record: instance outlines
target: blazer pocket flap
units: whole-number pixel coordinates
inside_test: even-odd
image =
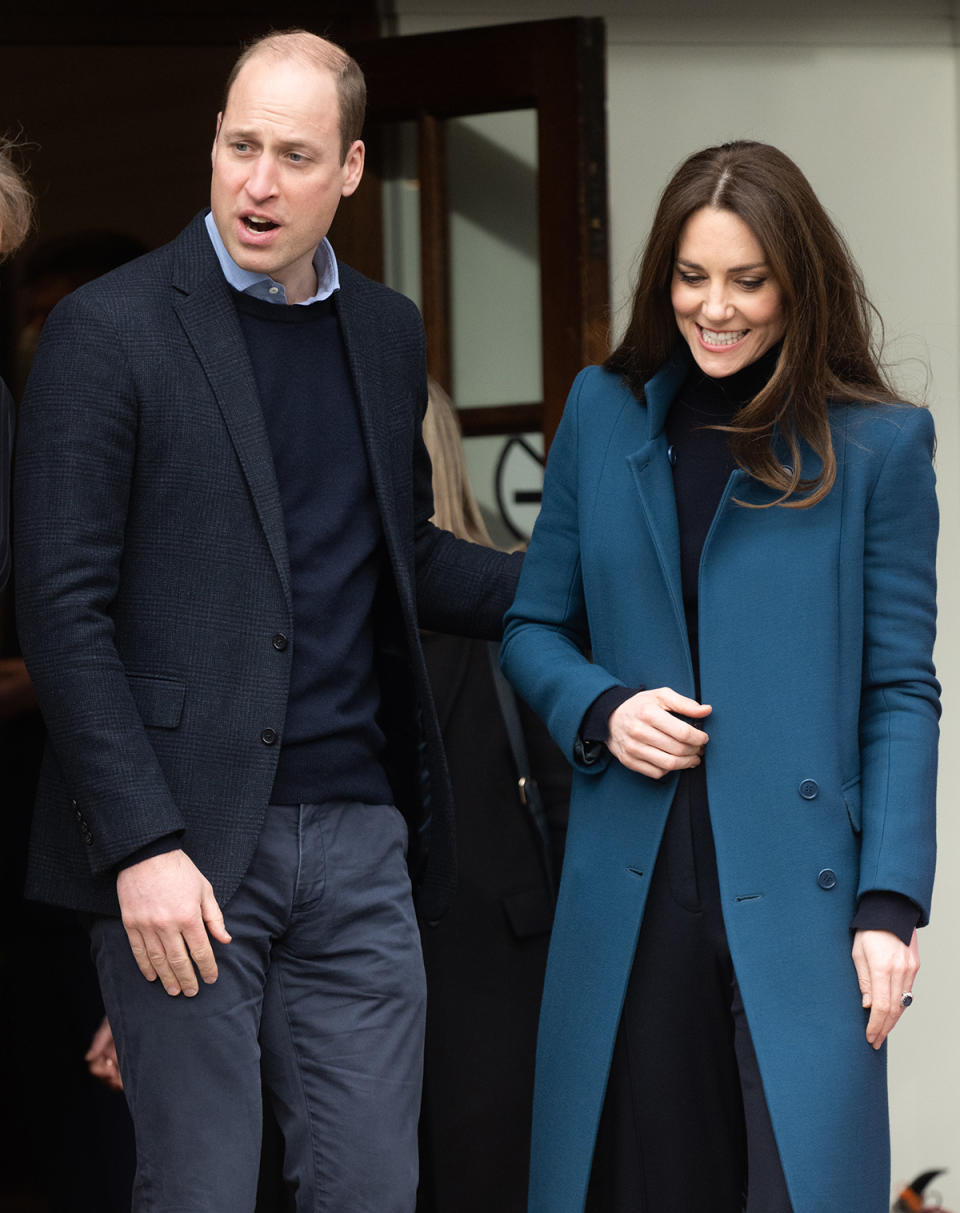
[[[842,790],[843,799],[853,829],[859,834],[862,827],[861,792],[861,784],[859,777],[843,785]]]
[[[505,895],[502,899],[502,904],[511,929],[518,940],[550,932],[553,918],[553,906],[546,890],[542,888],[531,888]]]
[[[185,697],[185,684],[175,680],[151,675],[128,675],[128,682],[135,702],[143,722],[147,726],[172,729],[178,727],[181,721]]]

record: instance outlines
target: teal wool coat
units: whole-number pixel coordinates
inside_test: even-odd
[[[860,893],[890,889],[913,899],[928,915],[935,857],[934,815],[939,689],[934,673],[936,503],[932,467],[933,425],[928,411],[903,405],[831,407],[838,476],[827,498],[809,509],[746,508],[772,501],[775,494],[740,469],[732,473],[703,548],[698,588],[702,701],[710,704],[706,773],[725,925],[795,1213],[879,1213],[889,1207],[889,1155],[884,1053],[867,1045],[848,928]],[[576,735],[588,706],[611,685],[669,687],[692,698],[695,686],[681,597],[678,525],[663,421],[690,363],[684,352],[647,383],[642,403],[613,374],[591,367],[577,377],[550,454],[543,502],[503,641],[503,667],[523,697],[541,714],[575,770],[566,856],[546,980],[539,1032],[529,1213],[579,1213],[583,1208],[608,1070],[647,893],[677,776],[652,781],[609,759],[584,766]],[[809,452],[803,475],[819,470]]]

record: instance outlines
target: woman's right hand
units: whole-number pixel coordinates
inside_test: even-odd
[[[610,716],[607,746],[612,755],[627,768],[656,780],[671,772],[699,765],[704,748],[709,739],[707,734],[680,717],[699,719],[707,716],[713,708],[680,695],[668,687],[639,692],[622,703]]]

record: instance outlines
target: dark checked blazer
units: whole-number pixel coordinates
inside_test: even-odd
[[[46,324],[23,404],[16,474],[18,613],[22,645],[50,734],[32,830],[27,895],[93,912],[116,912],[115,872],[123,858],[174,830],[224,904],[235,891],[254,853],[271,792],[287,705],[292,650],[274,637],[293,634],[290,576],[279,494],[255,381],[231,295],[199,216],[170,244],[80,289],[57,306]],[[445,765],[417,628],[495,637],[512,596],[520,560],[471,545],[433,527],[430,469],[419,431],[426,400],[423,330],[412,302],[341,265],[341,290],[335,296],[387,550],[375,621],[388,772],[411,834],[410,862],[423,914],[438,916],[454,885],[453,821]]]

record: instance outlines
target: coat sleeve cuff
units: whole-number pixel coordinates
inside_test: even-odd
[[[921,917],[920,907],[905,895],[890,891],[880,890],[865,893],[861,898],[850,926],[850,930],[886,930],[896,935],[908,947]]]

